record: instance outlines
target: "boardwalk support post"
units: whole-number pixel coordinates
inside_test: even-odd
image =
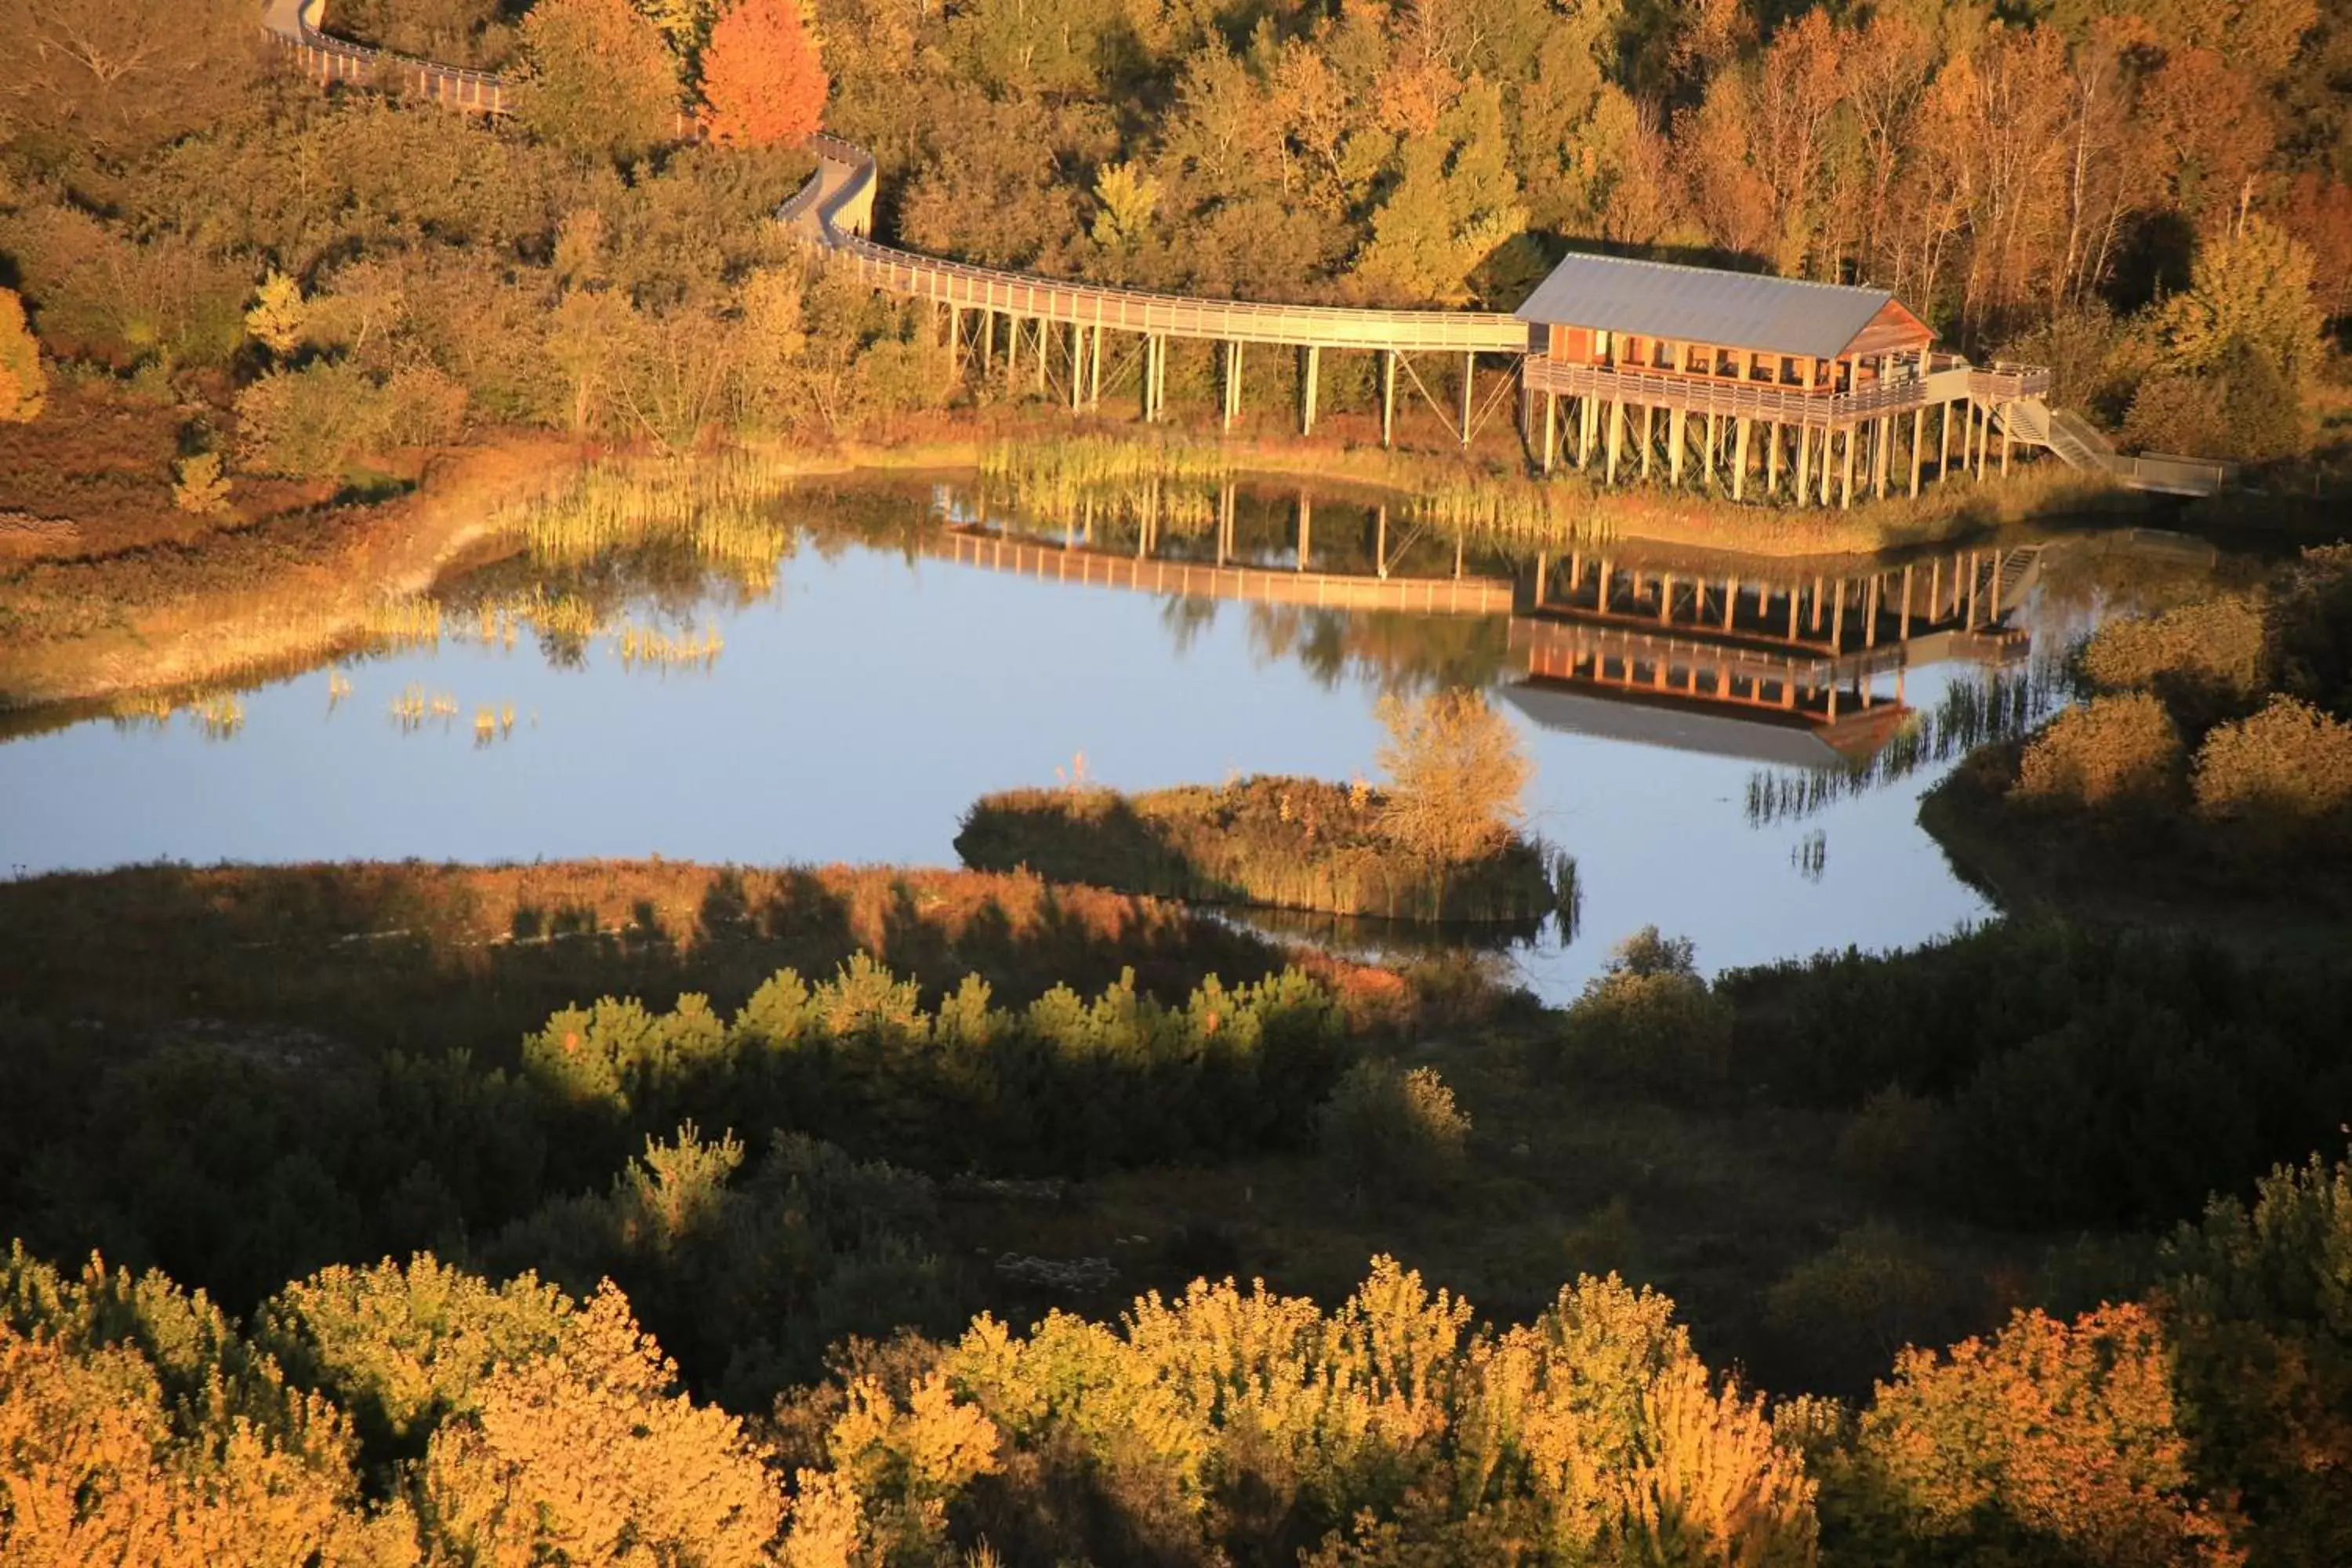
[[[1466,448],[1472,441],[1475,366],[1476,355],[1473,351],[1465,355],[1465,372],[1462,388],[1460,437],[1461,445]]]
[[[1305,351],[1305,361],[1302,383],[1302,435],[1312,435],[1317,409],[1318,381],[1319,367],[1319,346],[1308,345]]]
[[[1381,351],[1381,444],[1384,448],[1393,447],[1394,430],[1397,350],[1389,349]]]

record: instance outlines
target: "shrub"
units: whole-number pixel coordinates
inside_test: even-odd
[[[1785,1342],[1812,1378],[1832,1383],[1876,1369],[1907,1344],[1942,1340],[1953,1316],[1947,1280],[1917,1247],[1891,1227],[1873,1225],[1843,1234],[1831,1248],[1798,1264],[1766,1292],[1766,1319],[1775,1337]]]
[[[273,371],[240,392],[236,400],[242,466],[252,470],[299,477],[338,475],[352,460],[380,445],[383,437],[383,404],[373,384],[357,368],[339,363],[315,362],[298,371]]]
[[[2168,1375],[2168,1350],[2163,1331],[2148,1310],[2128,1305],[2099,1309],[2069,1323],[2023,1310],[1991,1342],[1969,1339],[1943,1354],[1916,1349],[1904,1352],[1859,1423],[1855,1470],[1863,1539],[1853,1561],[2021,1562],[2189,1565],[2235,1562],[2225,1523],[2195,1498]]]
[[[37,342],[30,332],[19,297],[11,289],[0,287],[0,422],[27,422],[38,416],[45,404],[46,380],[41,365]]]
[[[1734,1008],[1696,973],[1693,946],[1687,939],[1665,939],[1652,926],[1630,937],[1616,949],[1606,973],[1593,980],[1566,1012],[1559,1055],[1568,1070],[1604,1082],[1638,1088],[1676,1099],[1704,1098],[1721,1090],[1729,1078]]]
[[[2266,625],[2262,606],[2248,598],[2232,595],[2179,606],[2158,616],[2113,621],[2101,627],[2083,650],[2082,670],[2094,685],[2108,692],[2150,689],[2178,709],[2185,702],[2250,699],[2263,689],[2268,671]]]
[[[1318,1116],[1318,1142],[1322,1152],[1360,1187],[1394,1194],[1426,1192],[1457,1176],[1464,1164],[1471,1122],[1436,1070],[1423,1066],[1402,1072],[1390,1062],[1360,1061],[1343,1076]]]
[[[2194,790],[2199,810],[2210,817],[2241,821],[2252,826],[2291,832],[2341,816],[2352,804],[2352,726],[2292,697],[2278,696],[2251,718],[2215,728],[2200,749],[2194,766]]]
[[[2049,805],[2095,806],[2128,800],[2151,800],[2166,793],[2178,774],[2182,744],[2164,705],[2151,694],[2137,692],[2099,698],[2063,712],[2027,745],[2012,793],[2023,800]]]
[[[230,482],[222,470],[221,459],[216,453],[204,452],[178,460],[173,499],[177,509],[200,516],[216,515],[227,510]]]

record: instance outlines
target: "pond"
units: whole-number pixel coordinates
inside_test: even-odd
[[[950,864],[960,813],[984,791],[1077,777],[1134,790],[1258,773],[1377,777],[1379,695],[1460,682],[1491,689],[1535,763],[1528,825],[1576,858],[1578,914],[1510,944],[1494,960],[1549,999],[1572,996],[1623,936],[1649,924],[1692,939],[1709,970],[1840,948],[1911,945],[1992,912],[1916,823],[1917,801],[1974,739],[2032,720],[2059,698],[2056,662],[2104,615],[2186,594],[2214,567],[2211,550],[2168,535],[2081,535],[2042,545],[1890,558],[1837,578],[1769,561],[1618,548],[1509,559],[1409,525],[1367,500],[1254,483],[1128,501],[1029,507],[965,479],[789,494],[762,508],[765,551],[698,552],[674,542],[508,559],[441,588],[441,627],[212,704],[144,720],[94,720],[0,744],[0,868],[14,875],[160,859],[202,862],[417,858],[472,861],[650,855],[706,861]]]

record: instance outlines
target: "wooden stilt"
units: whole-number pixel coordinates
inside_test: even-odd
[[[1381,443],[1384,448],[1393,447],[1397,353],[1393,349],[1381,352]],[[1547,447],[1547,468],[1549,465],[1549,442]]]
[[[1543,395],[1543,409],[1541,433],[1541,471],[1548,476],[1552,471],[1556,443],[1556,395],[1548,392]]]
[[[1910,442],[1908,494],[1916,499],[1920,489],[1921,461],[1926,410],[1924,405],[1915,410]]]
[[[1644,404],[1641,408],[1641,456],[1640,477],[1645,481],[1651,478],[1654,442],[1654,408]]]
[[[1914,564],[1906,563],[1903,569],[1902,584],[1902,599],[1900,614],[1900,638],[1906,643],[1911,639],[1913,616]]]
[[[1669,473],[1670,483],[1678,489],[1681,481],[1686,432],[1687,417],[1685,410],[1674,409],[1668,412]]]
[[[1606,440],[1606,482],[1612,486],[1616,483],[1621,455],[1622,437],[1624,422],[1622,400],[1612,400],[1608,405]]]
[[[1736,502],[1741,500],[1745,477],[1749,459],[1750,420],[1744,416],[1737,418],[1735,429],[1735,447],[1731,497]]]
[[[1470,445],[1473,430],[1475,361],[1475,353],[1465,353],[1461,399],[1460,442],[1465,448]]]
[[[1850,509],[1853,499],[1856,454],[1855,444],[1859,427],[1850,425],[1846,429],[1844,440],[1841,493],[1841,507]]]
[[[1305,351],[1305,363],[1302,389],[1302,434],[1312,435],[1315,421],[1319,364],[1319,347],[1310,345]]]

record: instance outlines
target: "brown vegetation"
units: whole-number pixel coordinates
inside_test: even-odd
[[[967,813],[955,844],[966,865],[997,872],[1024,867],[1055,879],[1205,902],[1419,921],[1534,922],[1557,908],[1572,889],[1572,875],[1544,847],[1483,819],[1475,832],[1449,834],[1438,848],[1398,837],[1396,794],[1290,777],[1263,776],[1218,786],[1181,786],[1131,795],[1086,786],[1004,792],[982,797]]]

